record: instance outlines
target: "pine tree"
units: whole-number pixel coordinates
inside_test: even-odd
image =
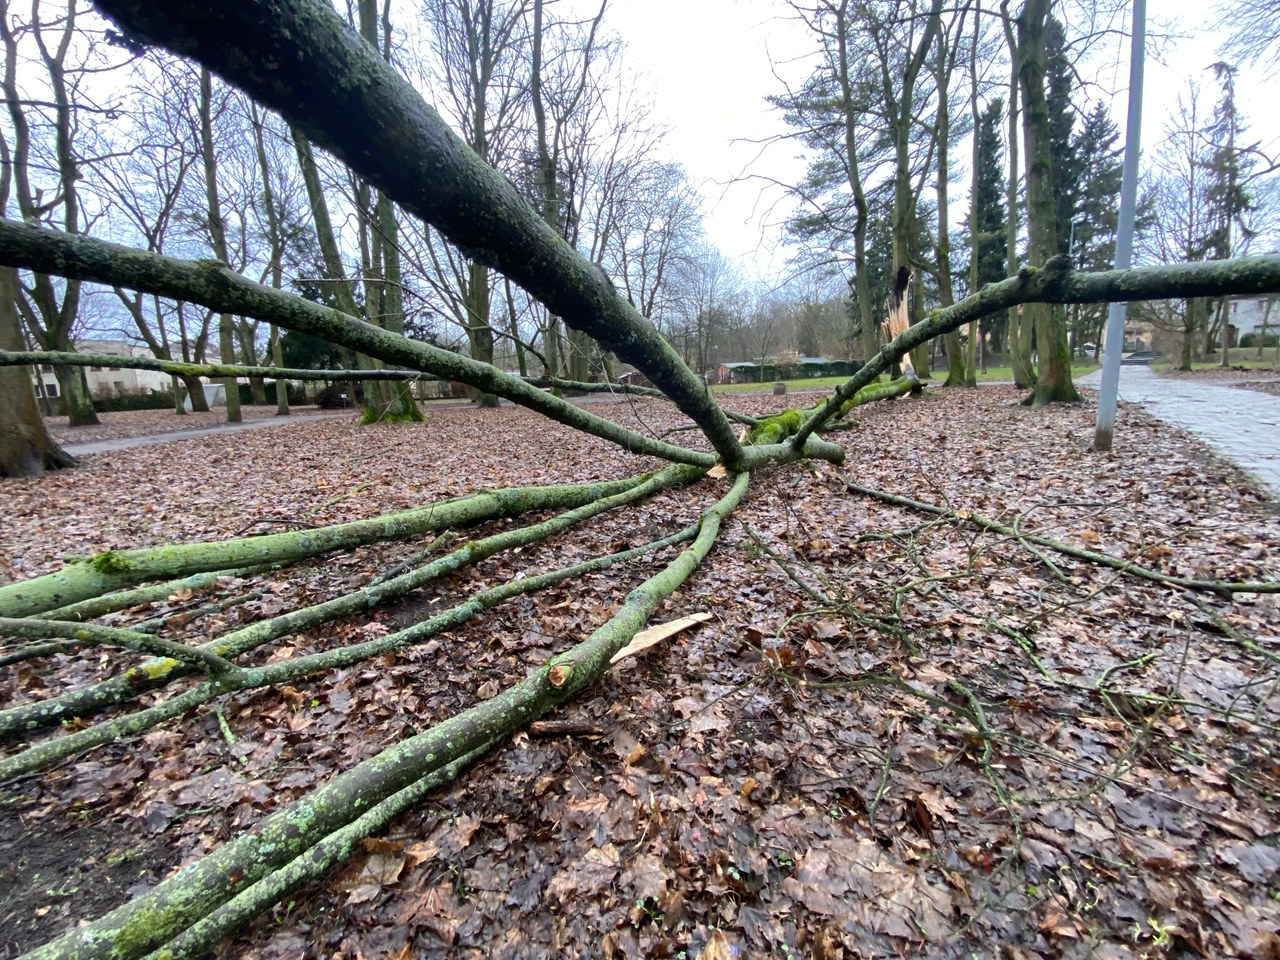
[[[1091,271],[1112,269],[1114,264],[1122,170],[1122,151],[1119,141],[1119,132],[1102,101],[1098,101],[1088,116],[1083,129],[1073,144],[1073,152],[1079,165],[1077,198],[1073,216],[1076,223],[1073,258],[1078,268]],[[1098,344],[1106,314],[1105,306],[1080,306],[1073,314],[1073,325],[1077,343],[1088,342]]]
[[[1070,253],[1071,231],[1080,194],[1081,163],[1076,151],[1074,132],[1075,115],[1072,100],[1074,77],[1066,49],[1066,34],[1062,23],[1053,17],[1049,17],[1045,26],[1046,72],[1045,77],[1049,121],[1050,149],[1059,253]]]
[[[978,129],[978,157],[976,211],[978,250],[976,278],[971,255],[966,266],[965,276],[972,279],[974,293],[985,285],[1005,278],[1008,274],[1005,236],[1007,221],[1005,202],[1005,175],[1002,156],[1002,129],[1004,110],[1004,98],[996,98],[989,104],[980,117]],[[982,330],[991,334],[993,350],[1002,352],[1007,318],[1002,314],[982,320]],[[975,228],[966,217],[961,226],[966,237],[971,237]]]
[[[1247,187],[1251,164],[1248,154],[1239,148],[1238,139],[1244,128],[1234,100],[1234,67],[1220,62],[1212,67],[1222,85],[1223,95],[1214,112],[1212,122],[1207,131],[1213,151],[1208,171],[1206,198],[1208,202],[1210,229],[1204,241],[1205,259],[1226,259],[1243,252],[1253,237],[1245,218],[1255,207]],[[1219,362],[1224,368],[1230,363],[1229,350],[1231,342],[1227,297],[1218,301],[1215,321],[1221,349]]]

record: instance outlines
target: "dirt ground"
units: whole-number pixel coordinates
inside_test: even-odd
[[[316,886],[299,892],[218,949],[219,957],[448,957],[1280,957],[1280,693],[1280,610],[1273,595],[1190,593],[850,492],[847,479],[1184,577],[1237,581],[1280,580],[1280,518],[1241,474],[1184,436],[1124,407],[1111,454],[1090,453],[1094,413],[1088,404],[1029,411],[1011,388],[992,386],[876,405],[859,412],[845,464],[762,470],[707,561],[654,619],[709,611],[712,621],[624,664],[551,718],[573,727],[518,734]],[[408,651],[290,688],[239,695],[220,704],[230,743],[211,709],[0,787],[0,959],[17,955],[143,890],[339,771],[497,691],[601,624],[634,586],[670,560],[670,551],[514,601]],[[433,410],[429,425],[359,427],[333,419],[104,454],[42,481],[5,481],[0,581],[48,572],[68,555],[366,517],[488,487],[620,477],[654,465],[518,409],[453,408]],[[277,660],[411,624],[455,597],[499,581],[663,536],[694,520],[724,489],[708,480],[447,579],[383,611],[279,641],[248,660]],[[410,542],[370,547],[108,616],[113,626],[199,606],[216,595],[240,601],[197,619],[176,618],[164,636],[190,642],[351,589],[424,547]],[[0,667],[0,703],[23,703],[115,673],[129,658],[96,650]],[[641,401],[601,405],[598,412],[655,433],[680,423],[668,404]],[[746,413],[772,410],[773,397],[725,398]]]

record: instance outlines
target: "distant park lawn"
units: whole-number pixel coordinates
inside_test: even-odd
[[[825,377],[791,380],[785,381],[788,392],[811,390],[828,390],[844,382],[848,377]],[[711,388],[714,393],[748,393],[772,390],[774,380],[761,383],[718,385]],[[980,371],[977,376],[979,382],[1013,381],[1012,367],[1004,367],[990,367],[984,372]],[[1098,369],[1099,365],[1092,362],[1085,362],[1073,366],[1073,376],[1081,376]],[[946,375],[945,371],[933,371],[931,382],[945,382]]]

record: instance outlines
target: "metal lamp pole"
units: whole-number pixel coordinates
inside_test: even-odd
[[[1141,120],[1145,35],[1145,0],[1134,0],[1128,112],[1115,263],[1116,270],[1127,269],[1131,266],[1132,243],[1135,215]],[[1093,449],[1102,453],[1112,448],[1127,307],[1127,303],[1112,303],[1109,307]]]

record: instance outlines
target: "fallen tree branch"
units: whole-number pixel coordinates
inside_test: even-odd
[[[181,590],[200,590],[213,585],[220,579],[226,577],[248,577],[269,569],[270,564],[252,567],[204,572],[187,577],[137,588],[113,592],[54,609],[40,614],[40,619],[76,621],[87,621],[117,611],[166,599]]]
[[[348,859],[362,839],[386,830],[396,817],[418,805],[429,796],[449,783],[497,743],[495,739],[386,798],[347,825],[328,835],[290,862],[259,880],[166,943],[162,948],[149,956],[155,960],[178,960],[202,956],[220,941],[246,926],[256,917],[292,892],[318,880],[327,872]]]
[[[1092,273],[1073,271],[1066,256],[1053,257],[1042,269],[1023,267],[1017,275],[989,285],[953,306],[939,310],[884,345],[809,418],[790,440],[797,446],[836,415],[843,403],[887,370],[908,351],[972,321],[1028,302],[1087,303],[1213,297],[1229,294],[1271,293],[1280,291],[1280,255],[1219,261],[1195,262]]]
[[[233,675],[239,671],[236,666],[215,653],[145,633],[90,624],[78,624],[61,621],[0,617],[0,636],[43,641],[58,639],[73,641],[81,644],[118,646],[156,657],[166,657],[190,667],[201,669],[216,677]]]
[[[405,539],[425,533],[540,509],[575,507],[624,491],[644,481],[644,476],[616,481],[576,485],[518,487],[486,492],[366,520],[353,521],[326,527],[231,540],[112,551],[70,563],[57,572],[0,587],[0,616],[31,616],[145,581],[266,563],[286,563],[337,550],[388,540]]]
[[[575,565],[510,582],[477,593],[463,602],[404,630],[366,641],[258,667],[248,667],[216,682],[203,683],[154,706],[35,744],[0,761],[0,783],[100,746],[140,733],[228,694],[298,682],[322,672],[341,669],[372,658],[400,651],[465,623],[468,619],[509,599],[630,560],[693,537],[697,527],[691,527],[670,536],[620,553],[595,558]]]
[[[1227,595],[1238,593],[1252,593],[1265,594],[1280,593],[1280,582],[1243,582],[1202,580],[1161,573],[1138,564],[1021,531],[971,513],[960,513],[860,485],[851,481],[845,481],[845,487],[850,491],[888,503],[944,517],[958,525],[971,524],[984,530],[1051,549],[1066,556],[1103,566],[1156,583],[1196,591]]]
[[[421,567],[318,604],[259,621],[208,642],[197,648],[221,657],[235,657],[286,635],[302,633],[319,625],[392,601],[443,576],[505,551],[525,546],[559,533],[594,516],[676,486],[688,484],[703,476],[699,469],[676,464],[637,482],[633,487],[540,522],[473,541]],[[103,682],[44,700],[0,710],[0,739],[25,735],[116,705],[188,673],[178,661],[161,659],[143,663]]]
[[[311,335],[392,364],[417,368],[443,379],[460,381],[534,410],[558,422],[609,441],[635,453],[649,454],[670,461],[709,467],[716,462],[715,456],[658,441],[609,421],[506,374],[492,366],[395,333],[294,294],[250,281],[216,260],[187,261],[138,250],[80,235],[74,236],[0,218],[0,263],[44,273],[105,283],[202,305],[219,312],[248,316]]]
[[[441,382],[441,378],[422,371],[383,368],[364,370],[325,370],[228,364],[194,363],[149,357],[135,357],[63,351],[0,351],[0,366],[51,364],[71,366],[105,366],[156,371],[176,376],[206,377],[211,379],[245,377],[310,381],[383,381]]]
[[[496,269],[528,291],[571,327],[586,334],[639,370],[701,428],[728,469],[742,469],[742,450],[722,409],[672,346],[618,291],[602,269],[579,254],[528,202],[516,186],[480,158],[401,75],[341,19],[328,0],[242,0],[234,5],[166,4],[160,7],[146,0],[103,0],[98,9],[135,39],[195,59],[283,117],[410,212],[441,232],[470,259]]]
[[[723,519],[738,505],[749,483],[749,474],[739,474],[728,493],[702,516],[694,543],[629,594],[619,611],[586,639],[552,659],[523,680],[494,697],[392,747],[337,776],[291,806],[265,818],[253,831],[248,831],[148,891],[97,920],[74,929],[28,954],[28,960],[107,960],[128,960],[148,953],[186,931],[257,882],[292,863],[326,837],[332,835],[392,795],[522,727],[595,682],[608,669],[611,656],[628,643],[661,602],[678,589],[711,550]],[[257,901],[259,911],[269,904]]]
[[[545,375],[536,377],[527,376],[520,379],[534,387],[574,391],[582,393],[603,393],[652,397],[664,400],[669,399],[661,390],[651,387],[610,382],[591,382],[575,381]]]
[[[750,431],[749,438],[752,443],[780,443],[797,433],[805,422],[823,407],[824,401],[811,407],[788,410],[761,419]],[[889,399],[907,394],[918,395],[923,391],[923,386],[914,375],[901,377],[888,383],[872,383],[863,387],[854,395],[842,403],[838,411],[838,416],[844,416],[853,408],[869,403]]]

